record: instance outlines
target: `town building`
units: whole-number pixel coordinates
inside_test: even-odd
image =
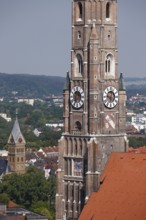
[[[0,117],[1,117],[7,121],[7,122],[11,122],[12,118],[11,120],[11,117],[8,117],[6,113],[0,113]]]
[[[72,0],[72,39],[71,62],[71,73],[67,73],[66,81],[64,89],[64,132],[59,142],[59,160],[57,174],[56,214],[56,220],[68,219],[78,219],[80,213],[85,203],[93,192],[98,190],[99,184],[99,177],[112,151],[113,152],[126,152],[128,148],[128,143],[125,130],[126,122],[126,92],[123,83],[123,75],[118,76],[118,59],[117,36],[117,0],[98,0],[94,1],[84,0]]]
[[[15,204],[16,206],[12,205],[14,206],[7,207],[6,205],[2,204],[0,204],[0,219],[3,220],[48,220],[48,218],[44,216],[30,211],[26,209],[20,207]]]

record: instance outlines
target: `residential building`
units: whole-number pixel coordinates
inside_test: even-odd
[[[12,119],[9,117],[8,117],[6,113],[0,113],[0,117],[1,117],[7,121],[7,122],[11,122]]]
[[[7,208],[6,205],[0,204],[0,220],[48,220],[48,218],[42,215],[40,215],[36,213],[30,211],[23,208],[21,208],[17,206],[18,207]]]

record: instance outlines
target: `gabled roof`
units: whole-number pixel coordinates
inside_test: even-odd
[[[18,144],[16,143],[22,144],[26,144],[25,140],[21,132],[18,120],[17,116],[12,130],[8,140],[8,144]]]
[[[92,194],[84,208],[78,220],[124,220],[146,220],[146,154],[120,153],[112,153],[110,158],[101,176],[100,181],[101,185],[99,191]]]

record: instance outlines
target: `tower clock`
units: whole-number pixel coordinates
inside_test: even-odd
[[[67,75],[64,90],[64,132],[59,142],[59,160],[57,174],[56,214],[56,220],[68,219],[77,219],[85,203],[88,199],[91,193],[98,190],[99,177],[112,151],[122,152],[126,151],[128,146],[127,137],[125,132],[126,116],[126,92],[123,83],[123,75],[118,76],[118,60],[117,37],[117,0],[72,0],[72,39],[71,62],[71,71]]]

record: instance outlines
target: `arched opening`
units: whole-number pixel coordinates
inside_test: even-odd
[[[107,75],[114,76],[115,74],[115,65],[114,58],[112,54],[108,54],[106,57],[105,64],[105,74]]]
[[[81,2],[78,3],[77,12],[77,18],[78,22],[80,20],[82,20],[83,12],[83,10]]]
[[[75,76],[79,76],[83,75],[83,63],[82,58],[80,54],[77,54],[76,58],[75,59]]]
[[[110,18],[110,4],[109,1],[106,5],[106,18]]]
[[[81,124],[78,120],[75,124],[75,130],[80,131],[81,131]]]

